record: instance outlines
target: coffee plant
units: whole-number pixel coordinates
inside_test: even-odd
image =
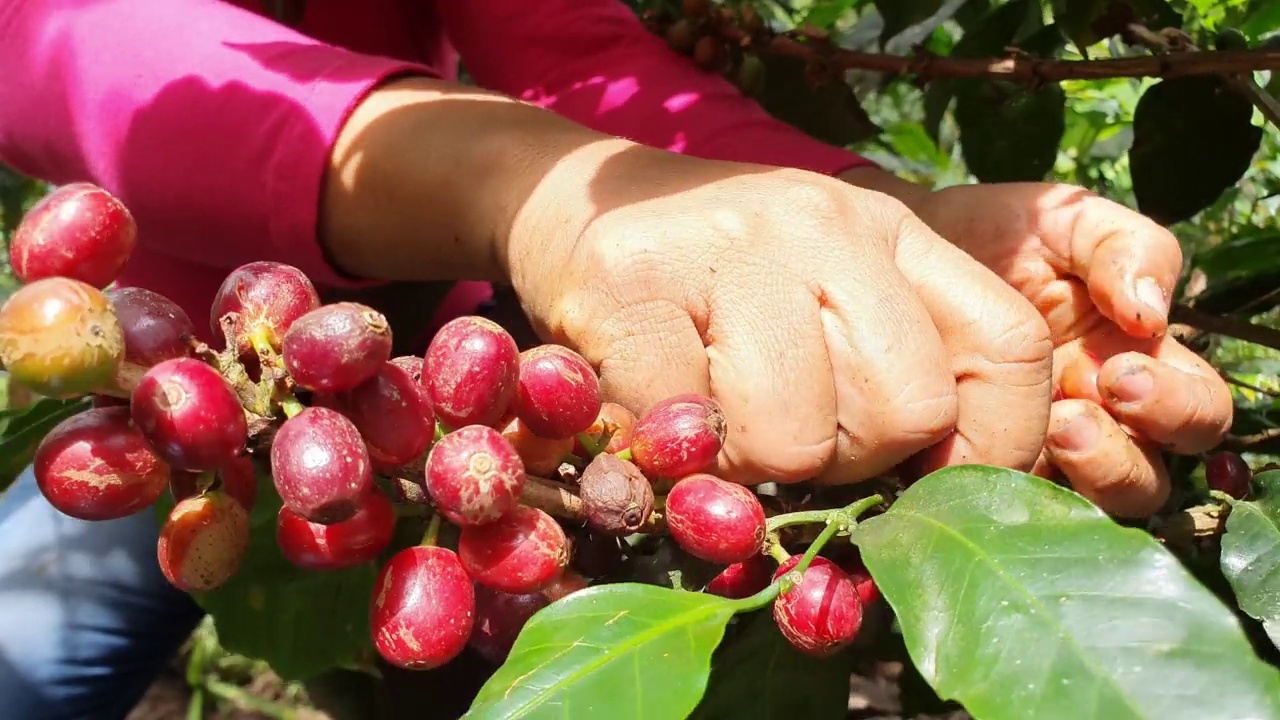
[[[632,1],[647,28],[706,72],[722,73],[777,117],[829,143],[855,148],[903,176],[932,185],[1058,179],[1091,187],[1173,228],[1189,258],[1172,316],[1175,332],[1216,365],[1236,390],[1235,424],[1222,447],[1199,458],[1166,457],[1178,490],[1151,521],[1121,523],[1062,485],[1017,471],[974,465],[945,468],[909,483],[888,476],[850,487],[738,486],[712,474],[729,428],[713,398],[678,394],[638,416],[603,397],[595,369],[571,348],[531,341],[514,320],[471,315],[447,323],[419,352],[401,352],[405,304],[322,296],[300,270],[277,262],[251,262],[228,274],[212,306],[209,345],[183,310],[154,291],[112,285],[136,246],[131,212],[107,191],[83,182],[51,189],[0,171],[0,202],[13,286],[0,310],[0,360],[14,389],[38,399],[11,403],[1,419],[0,480],[5,486],[32,463],[42,495],[62,513],[93,522],[153,511],[160,526],[156,560],[165,577],[211,613],[221,645],[298,682],[339,668],[385,679],[469,667],[425,700],[469,718],[868,718],[885,709],[853,703],[849,680],[892,667],[898,712],[920,717],[1029,718],[1280,718],[1280,466],[1268,463],[1280,450],[1280,332],[1272,328],[1280,298],[1280,133],[1280,4],[1262,0],[825,0],[791,4],[745,0]],[[278,11],[296,17],[299,2],[282,2]]]

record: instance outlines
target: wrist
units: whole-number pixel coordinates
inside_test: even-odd
[[[932,190],[926,186],[908,181],[880,168],[871,166],[861,166],[840,173],[837,177],[844,182],[854,186],[888,195],[898,200],[908,207],[912,212],[923,219],[925,207],[933,196]]]

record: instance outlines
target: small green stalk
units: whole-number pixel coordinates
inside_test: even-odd
[[[579,432],[576,437],[577,440],[592,458],[597,456],[603,452],[608,443],[608,439],[599,439],[593,438],[588,432]]]
[[[630,461],[632,458],[632,451],[630,447],[625,448],[617,453],[615,453],[615,457],[621,460]]]
[[[305,407],[294,395],[289,394],[280,399],[280,406],[287,418],[292,418],[301,412]]]
[[[434,513],[431,518],[420,545],[426,547],[430,547],[437,544],[439,533],[442,523],[442,519],[440,513]]]

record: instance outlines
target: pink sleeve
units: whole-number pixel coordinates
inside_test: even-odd
[[[316,233],[321,183],[332,142],[353,105],[376,84],[395,73],[430,73],[424,67],[349,52],[312,40],[268,19],[217,0],[1,0],[0,5],[0,159],[23,172],[58,183],[80,180],[94,181],[120,196],[138,218],[140,241],[165,254],[213,267],[230,268],[252,259],[272,259],[295,264],[323,285],[350,285],[324,258]]]
[[[722,77],[699,70],[691,61],[669,50],[664,41],[648,32],[637,17],[619,0],[470,0],[439,3],[450,37],[469,73],[483,86],[539,104],[597,130],[645,144],[701,157],[802,168],[832,175],[871,162],[851,152],[825,144],[772,117]]]

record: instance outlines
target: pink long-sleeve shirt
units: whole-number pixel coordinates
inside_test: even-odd
[[[478,85],[537,103],[602,132],[696,156],[805,168],[830,175],[868,162],[854,154],[819,142],[770,117],[722,78],[699,70],[649,33],[619,0],[308,0],[305,16],[293,30],[267,17],[262,0],[3,0],[0,4],[0,160],[25,173],[59,184],[79,180],[93,181],[121,197],[139,222],[139,247],[119,282],[159,291],[182,305],[202,329],[214,293],[228,270],[251,260],[276,260],[300,267],[322,291],[353,284],[325,260],[316,233],[322,177],[333,142],[348,113],[372,88],[393,75],[418,74],[454,79],[460,57]],[[485,284],[461,283],[461,299],[483,297]]]

